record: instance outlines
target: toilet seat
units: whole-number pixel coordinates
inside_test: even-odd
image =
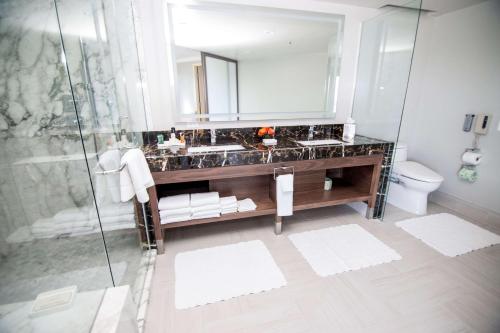
[[[442,182],[444,179],[443,177],[434,171],[417,162],[411,161],[401,161],[399,162],[395,162],[393,168],[393,173],[400,175],[404,177],[412,179],[423,182],[436,183]]]

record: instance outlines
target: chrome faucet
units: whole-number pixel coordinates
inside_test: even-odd
[[[210,129],[211,144],[216,144],[216,129]]]

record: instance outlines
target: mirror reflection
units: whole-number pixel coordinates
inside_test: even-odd
[[[222,5],[186,5],[169,4],[169,8],[173,62],[175,66],[178,121],[214,121],[334,117],[337,91],[343,23],[343,15],[320,14],[286,10]]]

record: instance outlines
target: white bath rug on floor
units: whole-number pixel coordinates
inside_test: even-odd
[[[430,215],[397,222],[396,225],[444,255],[452,257],[460,255],[489,246],[500,243],[500,236],[479,227],[456,216],[446,213]]]
[[[177,309],[183,309],[229,299],[235,297],[279,288],[286,285],[286,280],[266,247],[260,240],[246,242],[191,251],[177,254],[175,260],[175,304]]]
[[[317,274],[323,277],[340,273],[347,271],[360,269],[401,259],[401,256],[395,251],[387,246],[357,224],[351,224],[294,234],[288,236],[291,241]]]

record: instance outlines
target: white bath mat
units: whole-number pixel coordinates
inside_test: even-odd
[[[266,291],[286,285],[286,280],[267,249],[260,240],[252,241],[179,253],[175,259],[175,304],[177,309],[183,309],[229,299],[234,297]]]
[[[294,234],[288,237],[317,274],[323,277],[349,271],[390,262],[394,260],[398,260],[402,258],[397,252],[387,246],[357,224],[351,224]]]
[[[426,244],[444,255],[452,257],[460,255],[489,246],[500,243],[500,236],[490,232],[460,218],[448,213],[442,213],[440,214],[430,215],[397,222],[396,225],[415,237],[421,240]]]

